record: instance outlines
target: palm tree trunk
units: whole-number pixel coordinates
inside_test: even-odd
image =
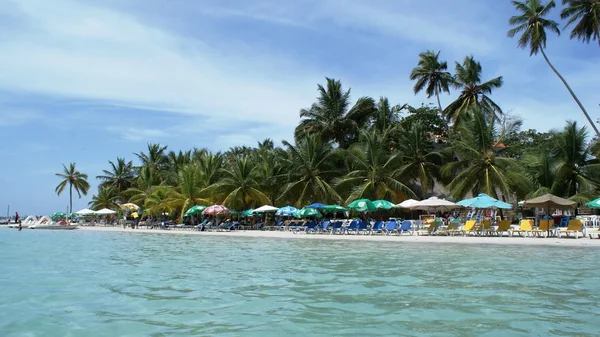
[[[448,120],[443,116],[443,110],[441,105],[441,101],[440,101],[438,88],[436,86],[435,90],[435,94],[438,105],[440,115],[444,121],[444,125],[445,129],[446,137],[448,136],[449,130]]]
[[[70,199],[69,210],[69,214],[72,213],[72,189],[73,187],[71,182],[70,184]]]
[[[552,64],[549,60],[544,51],[544,48],[540,48],[542,54],[545,60],[550,67],[563,83],[579,107],[582,111],[595,132],[597,137],[600,137],[600,133],[592,120],[585,109],[582,104],[577,97],[570,87],[566,80],[563,77]]]

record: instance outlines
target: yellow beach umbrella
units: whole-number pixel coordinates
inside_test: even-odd
[[[139,206],[135,204],[131,203],[127,203],[120,205],[121,209],[126,210],[134,211],[138,211],[139,210]]]

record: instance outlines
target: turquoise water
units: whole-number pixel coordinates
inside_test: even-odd
[[[596,336],[600,330],[600,270],[598,266],[600,249],[586,248],[452,245],[243,238],[182,236],[73,231],[63,232],[1,229],[0,237],[0,335],[6,336],[382,336]]]

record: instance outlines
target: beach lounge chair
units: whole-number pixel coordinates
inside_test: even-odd
[[[311,220],[312,221],[305,222],[302,226],[298,226],[294,229],[293,230],[294,233],[299,232],[305,232],[305,233],[309,230],[310,230],[314,229],[317,225],[317,223],[315,221]]]
[[[520,224],[519,229],[512,229],[508,230],[509,236],[513,236],[514,233],[518,233],[520,237],[523,232],[525,236],[525,237],[532,234],[533,232],[533,220],[529,219],[524,219],[520,221]]]
[[[554,219],[541,219],[538,228],[534,229],[531,234],[534,234],[538,236],[542,236],[546,237],[547,236],[549,231],[552,235],[554,231],[553,227],[554,223]]]
[[[504,236],[504,233],[508,231],[511,227],[511,221],[509,220],[501,220],[496,228],[490,228],[487,232],[491,235],[501,236]]]
[[[597,228],[593,229],[586,229],[586,233],[589,238],[592,239],[593,239],[595,235],[599,240],[600,238],[600,228]]]
[[[370,231],[370,222],[366,220],[362,220],[364,221],[360,221],[354,233],[355,234],[365,233],[369,231]]]
[[[411,235],[413,235],[414,231],[414,229],[412,229],[412,222],[409,220],[404,220],[401,224],[397,230],[398,234],[401,235],[404,233],[408,233]]]
[[[478,235],[482,236],[486,234],[490,230],[491,226],[491,220],[487,219],[484,219],[476,226],[475,231]]]
[[[397,224],[396,220],[390,220],[385,224],[385,228],[383,230],[384,235],[389,235],[396,231]]]
[[[436,234],[441,235],[447,235],[445,236],[453,235],[460,231],[459,227],[460,225],[460,223],[456,222],[450,222],[446,228],[437,232]]]
[[[343,220],[345,221],[338,221],[334,222],[334,223],[330,229],[330,234],[335,234],[340,233],[343,231],[344,225],[345,225],[347,221]]]
[[[573,219],[569,221],[566,229],[560,229],[558,232],[558,237],[561,237],[564,232],[568,237],[572,234],[574,235],[576,239],[578,239],[580,232],[582,237],[583,235],[583,224],[581,220],[579,219]]]
[[[369,229],[369,235],[372,235],[373,233],[377,233],[381,232],[385,223],[383,221],[379,220],[380,221],[376,221],[374,225]]]
[[[312,230],[308,230],[307,233],[322,233],[326,231],[330,224],[330,221],[328,220],[324,220],[317,224]]]
[[[357,231],[360,220],[358,219],[354,219],[344,230],[342,233],[343,234],[349,234],[352,232]]]
[[[417,235],[433,235],[433,234],[439,227],[442,223],[441,219],[437,218],[426,227],[416,231]]]
[[[462,236],[466,236],[471,233],[475,233],[476,221],[477,220],[472,219],[471,220],[467,220],[465,224],[461,230],[459,231],[464,235]]]

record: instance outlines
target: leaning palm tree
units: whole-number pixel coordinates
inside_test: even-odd
[[[308,109],[302,109],[300,112],[301,121],[295,130],[295,139],[298,141],[311,134],[318,134],[321,139],[326,142],[333,141],[341,148],[346,148],[357,139],[360,127],[366,124],[376,111],[374,100],[369,97],[360,97],[355,104],[351,107],[350,94],[350,89],[344,92],[341,82],[330,78],[326,78],[327,82],[326,87],[318,85],[319,96],[316,102]]]
[[[478,109],[473,109],[458,129],[458,135],[450,149],[456,154],[457,159],[442,167],[442,175],[452,177],[452,181],[446,187],[455,198],[462,199],[469,193],[476,195],[483,192],[498,199],[498,192],[505,196],[510,195],[515,182],[522,181],[524,185],[527,177],[520,175],[511,175],[512,168],[516,167],[514,159],[502,156],[506,147],[498,146],[497,133],[494,127],[494,120],[488,120],[485,113]]]
[[[502,77],[497,77],[482,83],[481,77],[482,69],[480,62],[475,61],[473,56],[466,56],[462,64],[456,62],[456,73],[454,77],[453,86],[461,90],[459,97],[445,108],[444,113],[447,120],[452,120],[456,127],[460,122],[464,115],[468,114],[471,109],[477,109],[484,113],[487,119],[498,119],[502,113],[501,108],[488,96],[492,94],[493,90],[501,87],[503,83]]]
[[[334,164],[335,156],[334,150],[330,144],[326,143],[317,135],[312,135],[304,138],[295,145],[283,140],[283,144],[287,147],[288,153],[287,164],[289,172],[288,177],[289,182],[285,187],[279,200],[285,201],[289,201],[300,207],[315,201],[326,202],[338,202],[342,199],[330,184],[330,181],[337,172],[337,170]]]
[[[132,161],[126,162],[124,158],[117,158],[117,162],[109,161],[110,166],[110,170],[103,170],[103,174],[96,177],[98,179],[102,181],[101,186],[111,186],[115,188],[118,194],[126,190],[131,187],[135,177]]]
[[[421,198],[425,198],[428,192],[433,188],[436,178],[439,178],[440,167],[444,160],[444,156],[439,152],[433,150],[433,145],[425,131],[422,123],[419,122],[412,124],[410,129],[402,132],[399,140],[402,163],[399,172],[401,177],[406,177],[419,183],[421,191]]]
[[[118,194],[116,193],[116,189],[112,186],[99,186],[97,194],[93,195],[91,200],[88,204],[91,208],[97,210],[105,208],[112,209],[116,209],[118,206],[116,202],[118,198]]]
[[[63,179],[56,187],[55,192],[60,196],[68,184],[69,188],[69,213],[73,212],[72,211],[72,206],[73,188],[77,192],[79,199],[82,195],[86,195],[90,187],[89,183],[87,181],[89,175],[77,171],[75,163],[70,163],[70,166],[68,168],[63,164],[63,173],[56,173],[55,175]]]
[[[250,203],[265,204],[269,202],[269,198],[261,191],[261,186],[259,182],[259,176],[258,171],[253,162],[246,157],[242,157],[237,159],[227,168],[223,169],[223,176],[215,185],[210,188],[210,191],[218,195],[224,195],[223,204],[231,208],[236,208],[240,207],[244,211]]]
[[[453,81],[453,77],[447,70],[447,62],[443,61],[439,62],[439,56],[440,52],[435,53],[434,51],[429,50],[419,54],[418,66],[412,69],[410,76],[410,79],[416,82],[413,89],[415,94],[419,94],[424,88],[428,98],[435,96],[438,104],[440,115],[443,111],[439,96],[443,92],[449,93],[449,88]]]
[[[339,189],[344,191],[349,190],[348,198],[345,203],[361,198],[397,200],[402,196],[415,197],[415,193],[410,188],[400,181],[400,176],[397,168],[400,164],[401,159],[399,153],[393,154],[384,146],[383,141],[386,135],[381,135],[376,132],[363,132],[361,135],[361,142],[357,143],[349,150],[344,153],[348,160],[351,168],[349,173],[342,177],[336,180],[336,185]]]
[[[512,1],[512,3],[520,15],[512,16],[509,20],[509,24],[515,27],[507,32],[509,37],[515,37],[517,34],[522,33],[518,41],[519,48],[530,48],[530,56],[540,52],[548,65],[559,78],[565,86],[585,116],[598,137],[600,133],[584,107],[567,82],[550,61],[547,56],[544,50],[546,47],[546,30],[550,30],[560,36],[560,31],[558,27],[558,23],[552,20],[545,18],[555,5],[554,0],[549,1],[546,5],[542,0],[526,0],[524,1]]]
[[[575,38],[589,44],[590,40],[597,40],[600,45],[600,0],[563,0],[563,3],[566,7],[561,12],[561,19],[568,19],[565,28],[572,24],[576,23],[571,32],[570,36],[571,40]]]

